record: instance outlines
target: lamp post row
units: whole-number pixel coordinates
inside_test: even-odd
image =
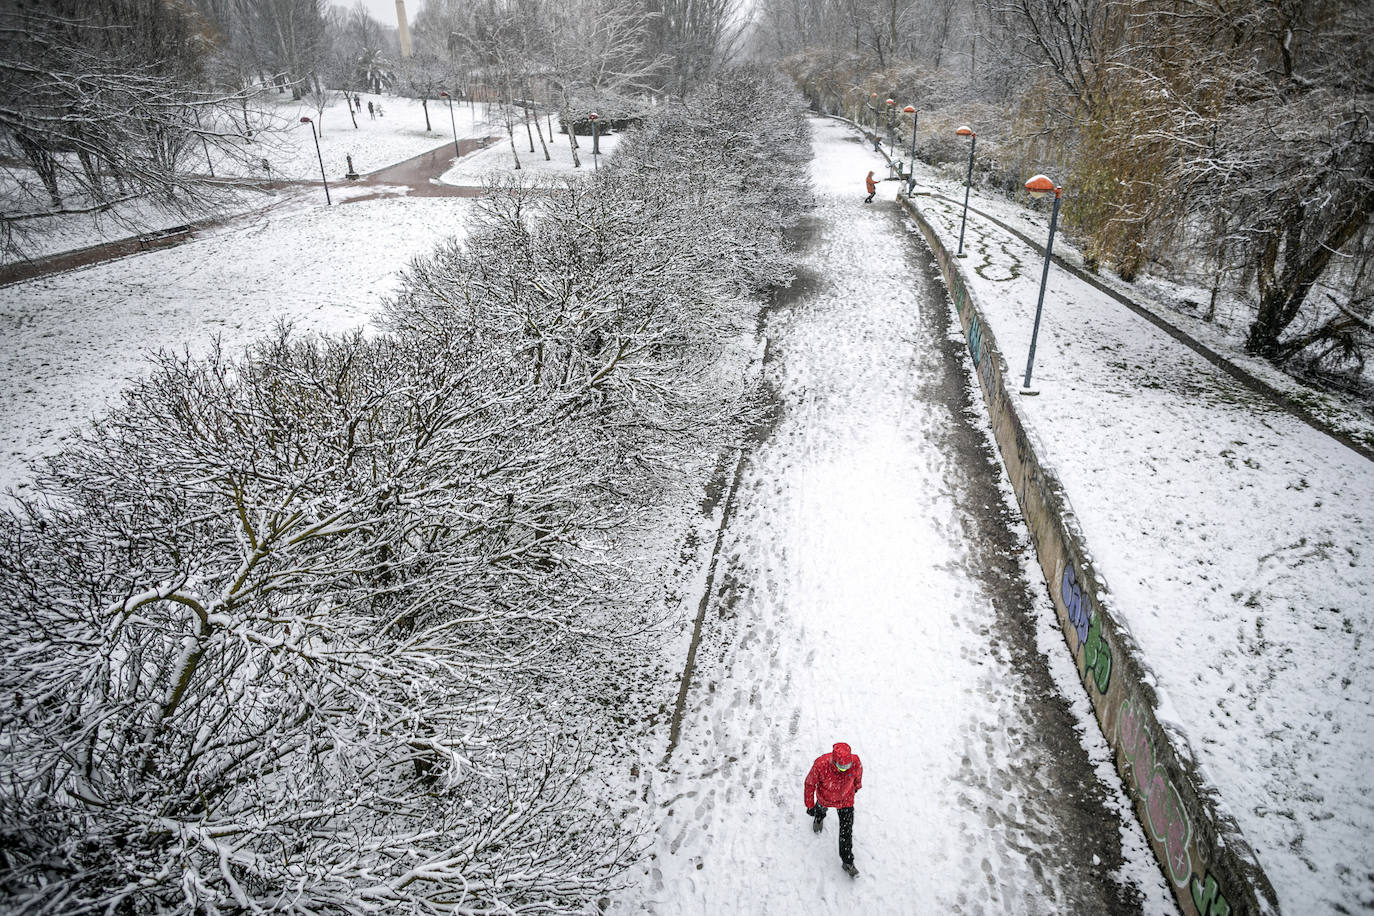
[[[1063,189],[1044,174],[1037,174],[1027,181],[1025,187],[1032,197],[1042,197],[1049,193],[1055,194],[1032,331],[1021,390],[1023,394],[1033,395],[1038,393],[1031,385],[1034,362],[1058,216]],[[977,133],[965,124],[956,129],[956,135],[970,138],[969,158],[965,182],[965,195],[961,218],[959,239],[956,257],[962,258],[967,256],[963,249]],[[914,191],[914,167],[916,159],[916,134],[919,112],[914,106],[908,105],[901,109],[903,113],[912,115],[911,166],[908,172],[907,194],[909,198]],[[885,103],[889,113],[889,148],[895,149],[894,119],[895,101],[889,98]],[[874,146],[878,149],[878,121],[877,92],[870,93],[873,116]]]

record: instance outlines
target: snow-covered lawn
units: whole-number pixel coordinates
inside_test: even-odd
[[[270,179],[319,183],[322,159],[334,195],[349,195],[346,178],[349,155],[358,174],[365,175],[420,154],[452,144],[455,132],[460,139],[495,135],[504,129],[487,121],[485,105],[454,104],[452,123],[447,105],[429,102],[431,130],[426,131],[424,113],[418,100],[367,95],[355,129],[340,94],[335,93],[322,118],[310,104],[266,94],[257,101],[261,109],[250,117],[258,128],[250,139],[236,143],[246,162],[214,154],[215,175],[220,178]],[[24,227],[31,233],[22,253],[25,258],[35,259],[231,213],[239,213],[274,206],[283,194],[239,189],[216,211],[169,212],[152,208],[138,200],[122,202],[104,213],[25,220]],[[0,167],[0,198],[13,193],[18,183],[35,184],[32,171],[11,163]],[[309,124],[299,123],[303,115],[323,125],[318,156]],[[366,101],[382,102],[382,118],[368,118]],[[203,170],[205,160],[192,157],[190,168]],[[236,121],[230,130],[242,131],[243,123]]]
[[[1015,396],[1042,458],[1058,472],[1100,572],[1112,589],[1112,612],[1130,628],[1157,677],[1165,706],[1161,713],[1183,732],[1275,885],[1284,912],[1354,911],[1374,906],[1374,768],[1374,663],[1362,643],[1374,626],[1374,464],[1251,392],[1146,321],[1059,268],[1051,268],[1034,369],[1038,397]],[[963,271],[1016,377],[1025,369],[1042,260],[1018,240],[970,212]],[[960,233],[960,207],[938,198],[916,198],[952,251]],[[918,183],[955,198],[956,187],[918,171]],[[881,195],[891,200],[896,182],[882,185]],[[975,206],[997,206],[975,196]]]
[[[567,134],[555,133],[551,142],[545,130],[545,142],[550,158],[546,160],[544,154],[545,149],[535,137],[533,153],[529,151],[530,143],[523,126],[517,126],[514,153],[502,127],[500,140],[486,149],[465,157],[444,173],[440,180],[444,183],[463,186],[481,186],[484,181],[497,176],[517,176],[522,173],[575,172]],[[592,137],[578,136],[580,171],[589,173],[602,164],[618,145],[620,134],[601,137],[599,143],[600,154],[595,161],[592,152]],[[514,169],[518,155],[520,170]],[[493,128],[491,135],[499,133]]]
[[[362,96],[363,106],[355,128],[340,94],[331,92],[331,103],[321,115],[306,101],[267,101],[265,122],[274,129],[258,133],[240,148],[255,166],[261,158],[270,161],[271,170],[256,168],[245,171],[219,163],[216,170],[248,177],[314,181],[320,177],[320,157],[330,181],[343,181],[348,169],[347,157],[352,155],[355,171],[364,175],[453,141],[455,130],[459,138],[488,136],[497,133],[497,127],[487,122],[484,103],[472,109],[465,104],[454,104],[452,122],[447,104],[432,101],[428,103],[430,128],[427,132],[424,111],[419,100],[368,95]],[[317,156],[310,125],[300,123],[300,117],[309,117],[322,128]],[[384,112],[381,118],[370,118],[366,110],[367,102],[380,103]]]
[[[5,288],[0,296],[0,491],[12,486],[26,493],[27,462],[56,451],[79,423],[102,412],[117,396],[126,380],[144,371],[146,358],[160,349],[203,351],[219,336],[229,348],[238,348],[284,319],[304,331],[326,331],[366,326],[386,296],[397,289],[398,272],[414,257],[428,254],[443,237],[460,233],[474,202],[456,198],[398,198],[366,201],[339,206],[300,205],[269,213],[252,225],[220,232],[188,243]]]

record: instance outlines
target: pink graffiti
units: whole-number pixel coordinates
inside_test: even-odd
[[[1191,827],[1176,787],[1169,781],[1162,765],[1158,763],[1144,717],[1128,698],[1122,704],[1118,721],[1119,746],[1132,767],[1131,781],[1144,804],[1148,831],[1155,842],[1163,845],[1163,859],[1174,882],[1181,887],[1193,873],[1188,849]]]

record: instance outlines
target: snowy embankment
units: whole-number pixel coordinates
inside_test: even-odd
[[[1374,464],[1240,384],[1143,319],[1061,269],[1051,268],[1033,374],[1038,397],[1016,396],[1016,409],[1035,435],[1037,452],[1058,473],[1099,570],[1112,590],[1111,611],[1134,635],[1159,682],[1163,717],[1183,733],[1271,879],[1285,912],[1352,911],[1374,905],[1374,770],[1367,764],[1374,747],[1374,665],[1360,648],[1374,621]],[[965,239],[964,274],[1019,380],[1030,340],[1042,259],[1014,237],[970,212]],[[916,202],[953,251],[960,236],[960,208],[948,200],[921,196]],[[954,199],[957,187],[919,170],[917,186]]]

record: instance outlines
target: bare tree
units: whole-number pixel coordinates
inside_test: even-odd
[[[224,185],[204,175],[205,156],[212,147],[221,158],[243,158],[231,109],[246,102],[247,92],[201,90],[203,54],[196,40],[196,19],[167,7],[88,6],[75,1],[36,11],[23,6],[0,16],[0,143],[30,167],[34,186],[19,182],[20,195],[5,202],[3,225],[7,250],[21,243],[24,223],[36,216],[94,212],[120,200],[142,197],[173,209],[214,202]]]

